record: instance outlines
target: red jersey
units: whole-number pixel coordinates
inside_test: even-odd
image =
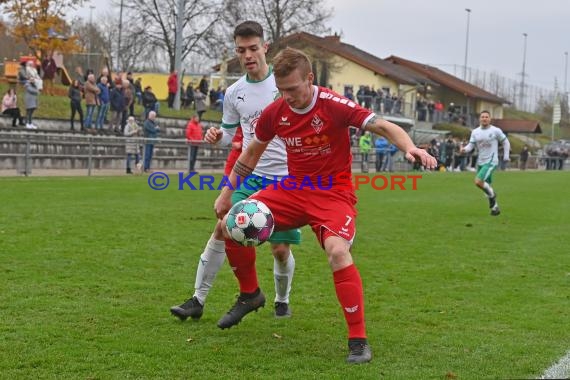
[[[351,173],[352,158],[349,134],[349,126],[361,128],[373,117],[373,113],[350,100],[326,88],[314,86],[314,94],[310,105],[304,110],[293,109],[281,98],[272,103],[264,109],[255,128],[256,138],[262,142],[270,141],[275,135],[283,140],[286,146],[289,175],[293,177],[295,182],[300,183],[308,177],[315,186],[319,183],[328,182],[330,177],[335,184],[339,175],[345,177]]]
[[[242,151],[243,134],[241,126],[236,127],[236,132],[232,140],[232,149],[231,150],[227,158],[224,171],[224,175],[229,176],[234,166]],[[239,143],[240,147],[238,150],[233,145],[235,143]]]

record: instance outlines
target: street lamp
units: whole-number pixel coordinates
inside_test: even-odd
[[[465,82],[467,75],[467,69],[468,51],[469,35],[470,17],[471,9],[467,8],[465,10],[467,13],[467,25],[466,34],[465,53],[464,62],[463,79]]]
[[[568,92],[568,53],[566,50],[564,53],[564,94],[565,96]]]
[[[92,50],[93,27],[92,20],[93,8],[94,10],[95,6],[91,5],[90,7],[89,5],[90,10],[89,29],[88,53],[87,58],[87,65],[88,69],[91,69],[90,58]]]
[[[521,79],[520,100],[520,106],[522,110],[524,107],[524,98],[525,84],[525,80],[526,72],[525,74],[526,58],[527,38],[527,33],[523,33],[524,39],[523,63],[522,70]]]
[[[121,44],[122,30],[123,14],[123,10],[124,2],[125,1],[121,0],[120,3],[119,23],[118,30],[118,37],[117,58],[117,62],[115,63],[115,67],[120,71],[121,71],[120,64],[119,65],[121,53]]]

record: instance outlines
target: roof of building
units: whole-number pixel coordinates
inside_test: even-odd
[[[500,128],[503,132],[508,133],[542,133],[539,121],[533,120],[526,120],[504,119],[493,119],[492,124]]]
[[[449,74],[435,67],[401,58],[393,55],[385,59],[377,57],[352,45],[342,42],[339,35],[321,37],[305,32],[298,32],[283,38],[279,42],[279,47],[289,46],[294,47],[299,47],[304,44],[313,46],[336,55],[359,65],[377,74],[391,79],[401,84],[416,86],[443,86],[472,98],[500,104],[507,104],[509,101]],[[237,58],[233,58],[228,63],[228,71],[240,70]],[[220,69],[218,64],[215,69]]]
[[[309,43],[368,69],[373,72],[392,79],[398,83],[412,85],[424,85],[424,84],[437,85],[432,81],[426,76],[408,69],[405,67],[399,66],[368,53],[352,45],[340,41],[340,36],[336,35],[331,36],[321,37],[304,32],[299,32],[283,38],[280,42],[280,46],[293,45],[298,42],[303,43]]]
[[[494,103],[509,103],[509,101],[484,90],[443,71],[435,67],[412,61],[393,55],[385,59],[397,65],[401,65],[426,76],[439,84],[454,90],[472,98],[484,100]]]

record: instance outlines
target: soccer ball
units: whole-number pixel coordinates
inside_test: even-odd
[[[260,201],[252,199],[246,199],[235,204],[229,211],[226,221],[226,227],[227,231],[233,240],[242,245],[250,247],[259,245],[268,240],[272,233],[274,228],[274,221],[272,213],[266,205]]]

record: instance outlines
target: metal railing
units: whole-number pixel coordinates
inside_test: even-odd
[[[19,175],[30,175],[34,169],[84,169],[89,177],[97,169],[124,169],[126,165],[126,143],[133,143],[137,145],[141,162],[144,162],[145,144],[150,143],[154,144],[153,168],[160,169],[172,169],[187,171],[190,164],[190,145],[183,139],[173,139],[159,138],[149,139],[140,137],[105,136],[41,133],[13,131],[0,131],[0,170],[16,170]],[[230,147],[220,147],[201,142],[193,145],[198,145],[198,153],[197,162],[200,169],[220,169],[224,167]]]

